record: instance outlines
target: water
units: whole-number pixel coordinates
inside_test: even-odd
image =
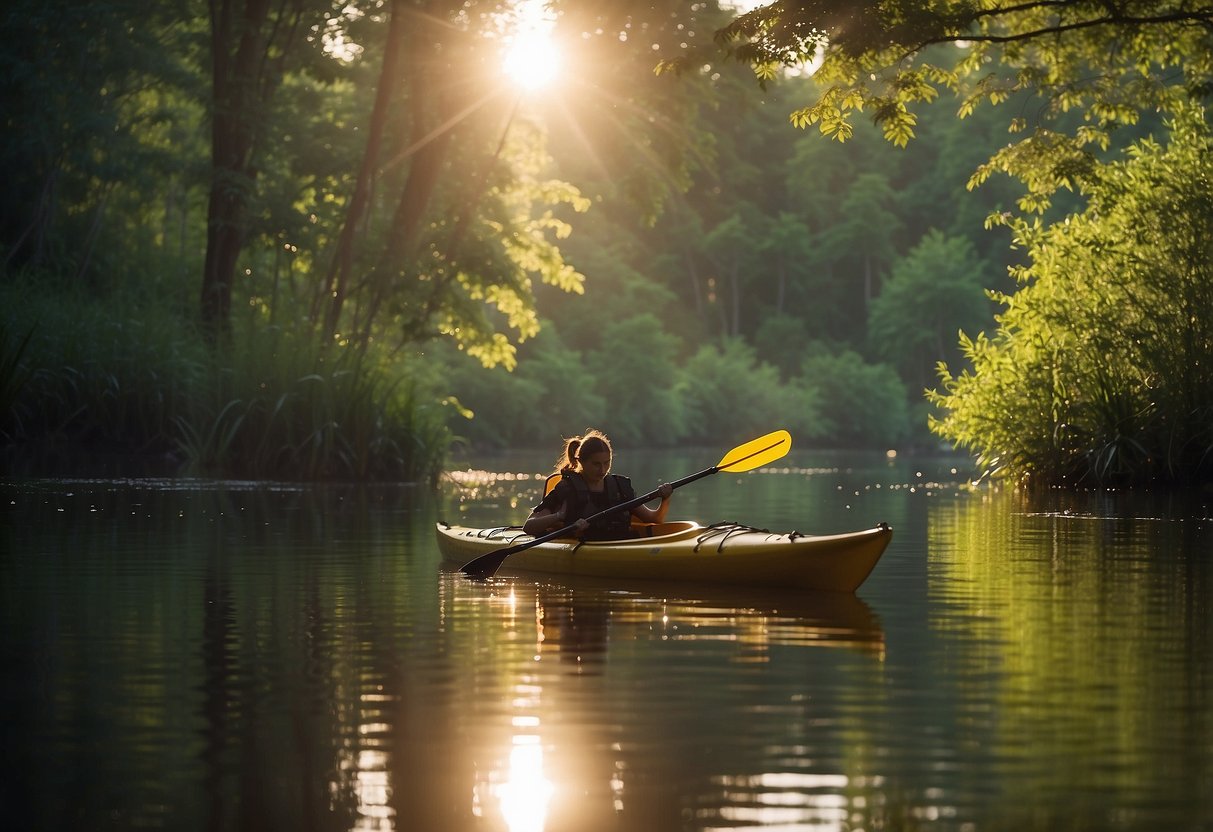
[[[896,534],[882,561],[856,596],[796,595],[694,585],[616,586],[514,576],[483,586],[440,568],[432,530],[436,518],[484,526],[520,521],[536,498],[547,453],[481,459],[446,482],[439,497],[408,487],[353,488],[179,481],[29,481],[0,483],[0,682],[1,816],[10,829],[274,829],[547,830],[1213,830],[1213,496],[1060,495],[1032,502],[1012,493],[962,489],[967,471],[953,459],[909,460],[793,451],[776,470],[710,477],[677,492],[672,514],[823,534],[890,522]],[[690,450],[618,458],[641,491],[714,464],[719,455]]]

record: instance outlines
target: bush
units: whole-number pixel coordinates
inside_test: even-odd
[[[815,393],[821,404],[821,423],[817,434],[831,445],[889,448],[908,438],[910,434],[906,388],[895,371],[886,364],[867,364],[857,352],[846,350],[832,355],[811,355],[802,362],[800,384]]]
[[[820,409],[816,395],[800,386],[782,384],[776,367],[757,360],[755,350],[739,338],[726,339],[720,347],[705,345],[686,363],[680,388],[687,414],[688,436],[695,441],[714,444],[735,442],[748,436],[756,436],[785,427],[800,439],[811,439],[821,435]]]
[[[942,389],[931,396],[942,412],[931,427],[942,436],[977,453],[987,470],[1044,485],[1090,481],[1103,484],[1160,481],[1181,483],[1213,480],[1213,251],[1213,196],[1206,185],[1213,173],[1209,130],[1200,111],[1186,115],[1174,127],[1168,148],[1149,140],[1138,143],[1127,162],[1106,166],[1098,180],[1084,183],[1090,203],[1085,211],[1051,227],[1020,220],[1014,224],[1018,240],[1030,253],[1032,263],[1017,274],[1022,288],[1001,300],[1006,307],[995,335],[962,341],[973,371],[955,375],[941,366]]]

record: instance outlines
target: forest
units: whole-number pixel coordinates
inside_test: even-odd
[[[1213,8],[1171,3],[1058,2],[1004,12],[996,3],[885,4],[787,0],[747,10],[715,2],[396,0],[121,0],[84,4],[51,1],[0,13],[9,46],[0,55],[4,126],[0,166],[0,441],[11,470],[69,470],[90,458],[127,457],[171,473],[278,479],[433,479],[454,447],[559,446],[560,438],[594,425],[633,447],[734,443],[782,426],[803,446],[965,450],[990,474],[1043,485],[1213,482],[1213,200],[1206,98],[1213,85]],[[539,53],[539,33],[560,49],[551,79],[509,71],[510,56]]]

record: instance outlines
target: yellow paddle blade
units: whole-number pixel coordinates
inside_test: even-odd
[[[727,453],[716,467],[720,470],[728,469],[733,472],[742,472],[766,465],[784,456],[791,448],[792,440],[788,430],[778,430],[739,446]]]

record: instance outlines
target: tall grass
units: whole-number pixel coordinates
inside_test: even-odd
[[[400,480],[431,479],[440,471],[449,439],[441,413],[426,406],[427,397],[400,367],[367,352],[324,345],[277,328],[241,332],[224,351],[201,396],[196,397],[188,415],[178,419],[180,443],[191,471],[220,471],[233,476],[263,477],[267,471],[288,479]]]
[[[192,324],[168,304],[148,298],[111,297],[102,301],[70,290],[47,294],[45,281],[34,292],[29,285],[6,283],[0,291],[0,395],[8,398],[3,439],[17,454],[47,452],[80,459],[99,453],[156,459],[188,475],[297,480],[433,480],[440,471],[450,439],[442,413],[401,362],[341,347],[317,345],[308,335],[242,322],[231,343],[215,351],[207,348]]]
[[[29,339],[19,363],[24,382],[13,399],[9,441],[25,445],[74,449],[78,451],[154,455],[170,453],[175,446],[175,419],[187,409],[189,400],[206,371],[207,355],[187,327],[171,316],[142,309],[127,300],[115,298],[104,304],[86,299],[82,293],[68,290],[48,291],[45,283],[38,286],[6,284],[0,297],[8,330],[29,333]]]

